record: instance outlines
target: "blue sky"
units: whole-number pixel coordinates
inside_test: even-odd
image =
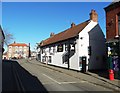
[[[109,2],[68,2],[45,2],[46,3],[40,2],[15,2],[3,2],[2,5],[2,25],[3,29],[7,29],[9,32],[13,34],[15,39],[12,41],[15,41],[21,43],[26,43],[26,44],[30,43],[31,45],[31,47],[32,51],[36,44],[37,43],[49,37],[51,32],[54,32],[55,34],[65,30],[65,29],[69,28],[71,23],[73,22],[76,24],[78,24],[85,21],[89,19],[89,14],[91,10],[91,9],[95,9],[97,11],[99,19],[98,20],[101,27],[105,35],[106,28],[105,30],[105,14],[104,7],[108,6],[111,3]]]

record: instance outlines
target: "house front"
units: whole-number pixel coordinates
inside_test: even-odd
[[[27,44],[23,43],[18,43],[14,42],[14,43],[8,45],[8,49],[7,53],[8,59],[15,58],[27,58],[29,55],[29,46]]]
[[[106,55],[105,38],[103,33],[98,23],[98,15],[95,10],[91,10],[90,15],[90,19],[81,23],[77,25],[74,23],[72,23],[70,28],[69,28],[64,31],[57,34],[51,33],[49,38],[40,42],[39,46],[38,57],[39,61],[44,63],[53,65],[66,68],[75,70],[79,71],[83,70],[87,71],[88,70],[105,69],[106,63],[105,59],[104,61]]]

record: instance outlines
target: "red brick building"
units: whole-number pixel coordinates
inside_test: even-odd
[[[108,49],[108,56],[112,58],[112,62],[110,62],[114,64],[113,67],[115,71],[119,71],[120,69],[120,57],[119,59],[120,55],[120,0],[117,2],[113,2],[108,6],[104,8],[106,13],[106,37]],[[114,68],[114,67],[118,67],[119,68]]]
[[[106,13],[106,35],[107,43],[111,46],[112,50],[116,50],[118,53],[116,53],[118,56],[119,50],[119,44],[120,38],[119,40],[120,32],[120,1],[116,2],[111,3],[109,6],[108,6],[104,8]],[[115,54],[114,52],[113,54]]]
[[[105,8],[106,16],[106,33],[107,41],[114,40],[115,38],[119,36],[120,32],[120,1],[118,2],[114,2],[110,4],[110,5]]]

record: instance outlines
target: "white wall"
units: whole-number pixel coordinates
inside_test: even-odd
[[[97,25],[97,22],[90,21],[90,22],[79,34],[79,57],[86,56],[87,58],[87,69],[88,71],[88,66],[89,60],[88,62],[89,58],[88,52],[89,40],[89,36],[88,32]]]
[[[71,43],[72,41],[72,44],[75,40],[76,41],[75,48],[75,52],[72,51],[70,52],[72,56],[71,56],[69,60],[70,64],[70,69],[79,70],[81,70],[81,67],[79,65],[79,57],[86,56],[87,58],[87,69],[88,71],[88,67],[89,65],[89,69],[97,69],[102,68],[100,67],[104,64],[102,62],[103,56],[105,53],[105,41],[104,36],[101,29],[100,28],[98,24],[97,26],[97,22],[90,21],[88,25],[79,33],[79,38],[77,39],[70,40]],[[52,60],[52,62],[47,64],[50,64],[62,67],[68,68],[68,64],[63,63],[63,55],[67,54],[66,53],[65,48],[65,43],[69,43],[69,41],[65,41],[63,42],[55,44],[56,48],[56,51],[57,51],[57,48],[58,44],[64,44],[64,49],[63,49],[64,51],[63,52],[55,52],[53,55],[50,55],[49,51],[49,47],[53,47],[53,45],[48,45],[50,46],[44,47],[44,48],[46,52],[47,56],[51,56]],[[91,46],[92,48],[92,54],[89,58],[88,51],[88,47]],[[94,57],[99,56],[99,61]],[[45,53],[44,53],[42,54],[41,55],[41,56],[45,56]],[[41,57],[41,61],[42,63],[42,59]]]
[[[53,55],[49,55],[51,54],[47,52],[49,52],[49,47],[51,47],[52,49],[53,45],[45,47],[44,48],[46,52],[47,56],[51,56],[52,60],[52,62],[47,64],[50,64],[62,67],[68,68],[68,64],[64,62],[66,61],[64,61],[65,55],[69,54],[67,53],[69,52],[65,51],[65,44],[72,43],[75,41],[73,40],[69,40],[71,41],[66,41],[59,43],[55,44],[55,50],[56,50],[54,54]],[[75,48],[75,52],[73,51],[70,52],[70,57],[69,61],[70,65],[70,69],[74,69],[78,70],[78,51],[77,53],[78,49],[78,45],[76,43]],[[63,52],[57,52],[57,47],[59,44],[63,44]],[[40,55],[42,56],[46,55],[44,54],[46,53],[42,54]],[[42,59],[41,60],[42,62]]]
[[[70,69],[79,70],[80,70],[79,65],[79,58],[78,54],[79,48],[79,40],[77,38],[75,48],[75,52],[74,57],[73,55],[70,59]]]
[[[79,53],[79,57],[84,56],[88,57],[87,58],[87,71],[89,68],[89,70],[104,69],[106,67],[106,63],[103,59],[103,56],[106,56],[106,52],[105,39],[104,35],[100,27],[97,23],[98,22],[95,22],[91,21],[83,30],[80,34],[79,32]],[[91,46],[91,49],[92,53],[90,57],[88,54],[88,46]],[[82,36],[82,39],[80,39],[81,38]]]

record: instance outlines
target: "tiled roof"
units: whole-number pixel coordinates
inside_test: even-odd
[[[72,38],[76,36],[88,25],[89,21],[90,20],[88,20],[84,22],[75,26],[64,31],[55,35],[54,35],[51,37],[47,39],[42,41],[40,46],[44,46],[55,43],[61,41],[66,40]]]
[[[29,46],[27,44],[23,43],[11,43],[13,44],[9,44],[9,46]]]

